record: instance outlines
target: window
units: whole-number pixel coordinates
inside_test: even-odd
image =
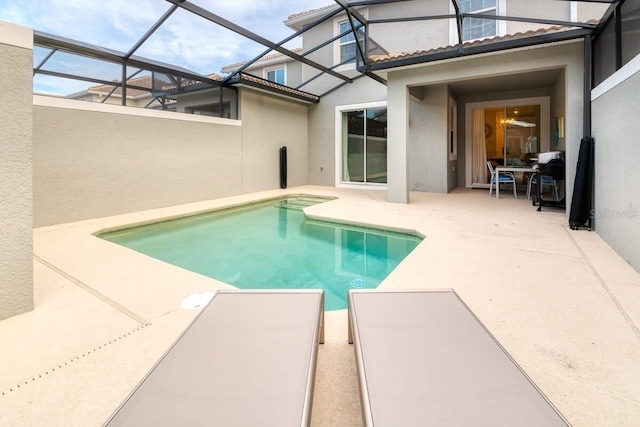
[[[382,108],[371,108],[342,112],[342,150],[341,181],[346,183],[387,184],[387,108]]]
[[[492,19],[468,18],[463,19],[463,41],[479,39],[489,37],[493,37],[497,35],[497,21]],[[497,15],[497,0],[460,0],[459,5],[462,13],[480,13],[490,15]]]
[[[284,66],[279,68],[268,70],[266,72],[266,79],[269,81],[277,83],[283,85],[285,85],[285,70]]]
[[[351,32],[341,37],[339,41],[340,49],[339,63],[347,63],[354,62],[357,54],[356,39],[352,31]],[[339,23],[339,34],[343,33],[351,30],[351,26],[348,20],[343,22]],[[354,20],[354,27],[360,24],[358,20]],[[362,29],[357,29],[358,33],[362,33]]]

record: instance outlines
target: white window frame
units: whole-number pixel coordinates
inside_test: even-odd
[[[368,189],[366,190],[374,189],[387,190],[387,184],[375,183],[362,183],[346,182],[342,180],[342,167],[343,158],[342,154],[343,134],[343,122],[342,118],[344,113],[351,111],[379,108],[387,108],[387,101],[374,102],[336,106],[335,109],[335,185],[337,188]]]
[[[449,138],[448,144],[449,158],[450,161],[454,161],[457,160],[457,154],[458,150],[457,147],[458,143],[457,139],[458,113],[458,108],[457,101],[453,97],[449,97],[449,112],[448,116]]]
[[[281,84],[286,85],[287,81],[287,68],[286,64],[283,64],[278,66],[267,68],[264,69],[264,73],[263,76],[265,80],[269,80],[267,76],[269,72],[274,71],[281,69],[283,70],[284,82]],[[276,83],[278,82],[273,82]]]
[[[348,18],[343,14],[333,20],[333,28],[334,36],[341,34],[340,27],[342,23],[348,22]],[[334,49],[334,60],[333,65],[337,64],[341,62],[341,47],[340,38],[333,43]],[[335,71],[339,72],[347,70],[354,70],[356,67],[356,61],[346,64],[340,66],[335,68]],[[358,12],[366,19],[368,19],[368,9],[358,10]]]
[[[449,29],[449,44],[453,45],[458,43],[457,23],[455,19],[451,19]],[[507,0],[496,0],[496,15],[502,15],[506,14],[507,10]],[[504,36],[507,32],[507,21],[497,21],[497,34],[494,36]],[[450,8],[450,13],[455,15],[455,9],[451,3]],[[463,40],[462,43],[471,42],[477,40],[481,40],[481,39],[467,40]],[[476,12],[487,11],[492,9],[493,8],[487,9],[473,11]],[[482,37],[485,38],[491,38],[489,37]]]

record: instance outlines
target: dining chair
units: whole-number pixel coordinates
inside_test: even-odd
[[[517,198],[516,182],[514,174],[511,172],[498,172],[493,166],[492,162],[487,160],[487,165],[491,174],[490,183],[490,191],[489,196],[491,197],[494,185],[495,184],[496,186],[505,183],[512,183],[513,187],[514,198],[518,199]]]
[[[541,183],[542,187],[547,186],[551,187],[552,193],[555,201],[559,200],[559,193],[558,188],[557,181],[550,176],[542,175],[541,178]],[[537,173],[533,173],[530,177],[528,182],[527,189],[527,200],[531,199],[531,191],[532,185],[537,185]]]

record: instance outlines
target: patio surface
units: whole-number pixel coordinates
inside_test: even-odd
[[[564,212],[548,208],[539,213],[524,199],[513,200],[507,192],[502,199],[488,198],[487,191],[459,189],[449,194],[411,193],[410,205],[387,204],[385,191],[360,191],[308,186],[216,200],[35,229],[34,236],[35,311],[0,321],[0,426],[98,426],[104,422],[198,312],[179,308],[181,300],[192,293],[228,286],[211,279],[174,267],[92,236],[98,230],[170,217],[285,194],[335,195],[338,199],[305,209],[308,216],[421,232],[426,239],[380,286],[386,288],[453,288],[573,426],[638,426],[640,411],[640,276],[594,232],[569,230]],[[326,343],[320,347],[313,411],[313,426],[353,426],[362,425],[353,350],[347,343],[347,310],[326,313]]]

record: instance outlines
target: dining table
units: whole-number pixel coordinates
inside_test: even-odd
[[[497,166],[496,171],[497,177],[502,172],[509,172],[536,173],[538,169],[536,169],[531,166]],[[496,185],[496,198],[499,198],[500,189],[499,180]],[[516,185],[515,183],[514,181],[514,185]],[[517,190],[516,193],[517,195]]]

